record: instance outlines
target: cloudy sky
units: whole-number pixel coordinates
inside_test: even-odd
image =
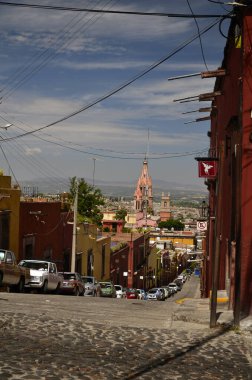
[[[1,167],[19,181],[37,178],[63,177],[68,178],[74,176],[107,181],[135,181],[140,173],[144,156],[148,156],[150,173],[154,181],[160,179],[186,184],[204,185],[204,181],[197,178],[197,163],[194,158],[209,147],[207,132],[210,127],[209,121],[184,124],[197,118],[209,115],[198,112],[183,114],[211,104],[197,101],[182,103],[173,100],[213,91],[214,79],[203,79],[199,76],[171,81],[167,78],[215,69],[221,65],[226,40],[219,31],[219,23],[202,35],[201,40],[194,38],[199,31],[216,22],[217,18],[199,18],[196,25],[194,18],[171,17],[76,12],[0,6],[1,47],[0,52],[0,86],[1,90],[0,127],[12,124],[7,130],[0,128],[1,148],[0,155]],[[186,14],[226,15],[232,7],[203,0],[154,0],[102,0],[98,1],[58,0],[49,1],[28,0],[24,3],[108,10]],[[230,21],[221,22],[221,32],[226,33]],[[132,81],[156,64],[155,68],[128,85]]]

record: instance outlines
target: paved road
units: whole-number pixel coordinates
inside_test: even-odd
[[[180,313],[181,306],[176,300],[198,296],[198,279],[193,277],[176,296],[164,302],[96,298],[30,294],[0,293],[0,313],[1,358],[0,379],[54,380],[89,379],[95,380],[164,379],[251,379],[252,367],[251,362],[252,335],[248,332],[239,332],[223,327],[210,330],[204,322],[192,323],[177,321],[175,316]]]

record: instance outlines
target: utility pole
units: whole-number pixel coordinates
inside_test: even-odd
[[[71,272],[75,272],[76,260],[76,242],[77,224],[77,218],[78,200],[78,180],[76,180],[75,183],[75,189],[74,206],[74,210],[73,208],[74,216],[73,227],[72,246],[71,265]]]

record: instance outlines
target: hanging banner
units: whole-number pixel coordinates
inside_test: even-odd
[[[215,178],[217,174],[217,161],[211,160],[201,160],[203,161],[198,161],[198,173],[200,178],[204,177],[205,178]]]

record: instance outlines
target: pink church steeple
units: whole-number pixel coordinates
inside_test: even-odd
[[[149,175],[148,170],[148,162],[146,158],[143,163],[142,171],[138,180],[136,188],[134,195],[134,207],[136,212],[146,212],[147,214],[147,209],[153,209],[153,205],[152,184],[152,179]]]

